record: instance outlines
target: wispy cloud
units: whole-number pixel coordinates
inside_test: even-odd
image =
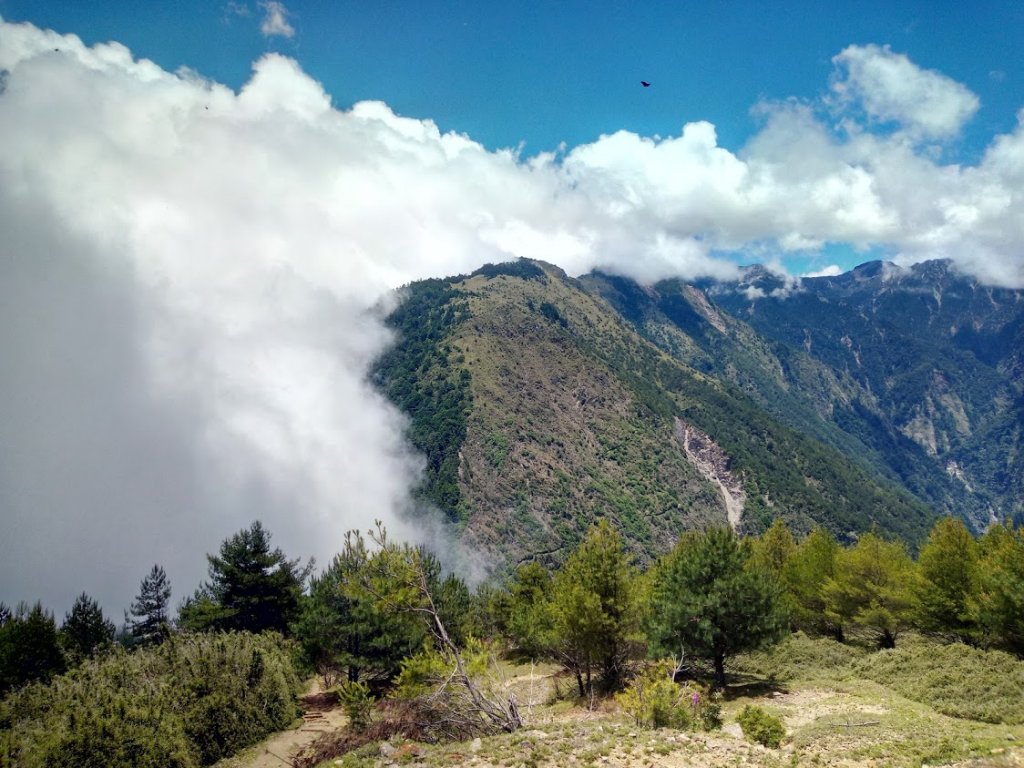
[[[402,117],[378,101],[340,110],[295,61],[272,53],[256,63],[250,80],[238,93],[184,71],[169,74],[117,44],[93,46],[27,25],[0,23],[0,69],[9,72],[0,103],[0,451],[0,501],[5,535],[0,538],[0,600],[40,597],[53,606],[67,605],[83,587],[112,606],[124,605],[154,560],[165,564],[181,596],[202,578],[205,552],[258,516],[289,554],[330,557],[345,530],[381,518],[410,538],[417,534],[403,522],[421,463],[403,440],[404,420],[366,381],[370,363],[392,340],[372,308],[389,290],[413,279],[470,271],[484,262],[526,256],[545,258],[576,274],[598,267],[644,280],[735,273],[719,251],[754,248],[775,254],[837,242],[886,249],[903,263],[942,255],[990,283],[1024,286],[1024,126],[996,138],[976,166],[944,165],[896,132],[873,135],[868,124],[838,134],[808,106],[785,102],[763,108],[764,127],[740,153],[721,147],[711,123],[691,122],[675,137],[655,139],[622,131],[556,155],[521,158],[514,149],[491,152],[464,135],[440,132],[431,120]],[[865,111],[932,136],[955,129],[970,105],[935,119],[895,107],[890,88],[860,77],[857,98],[875,105]]]
[[[260,28],[262,34],[267,37],[278,36],[292,38],[296,32],[288,20],[289,13],[283,3],[276,0],[260,0],[259,5],[264,14]]]
[[[224,7],[224,11],[227,18],[234,16],[245,18],[249,17],[251,14],[251,10],[249,6],[243,2],[236,2],[236,0],[229,0]]]

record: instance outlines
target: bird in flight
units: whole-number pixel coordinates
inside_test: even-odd
[[[645,88],[650,87],[651,83],[641,80],[643,81],[640,81],[642,86]]]

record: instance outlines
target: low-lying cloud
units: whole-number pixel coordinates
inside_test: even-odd
[[[710,123],[688,123],[678,136],[662,139],[621,132],[578,147],[524,159],[514,150],[489,151],[465,135],[440,132],[432,121],[397,116],[382,102],[363,102],[343,110],[292,60],[272,53],[255,63],[251,80],[237,93],[188,71],[169,73],[115,43],[86,48],[78,38],[0,21],[0,316],[0,599],[38,598],[62,608],[83,588],[115,611],[126,604],[154,561],[167,567],[178,599],[195,587],[219,541],[259,517],[290,556],[316,555],[322,563],[338,549],[344,531],[382,518],[401,538],[422,535],[405,518],[421,462],[403,440],[404,419],[367,384],[367,369],[391,339],[373,309],[388,291],[414,279],[470,271],[484,262],[524,256],[547,259],[576,274],[598,267],[644,280],[734,275],[736,261],[721,254],[747,249],[773,257],[838,242],[885,249],[902,262],[945,256],[986,281],[1021,287],[1024,231],[1024,129],[996,138],[977,166],[943,165],[898,131],[879,136],[854,123],[832,128],[837,103],[761,105],[762,128],[740,152],[720,147]],[[912,113],[889,79],[853,63],[896,55],[871,47],[846,49],[836,60],[851,107],[932,140],[951,135],[975,107],[961,92],[953,109]],[[895,65],[920,74],[924,92],[958,91],[901,57]]]

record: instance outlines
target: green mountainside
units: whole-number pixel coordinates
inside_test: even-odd
[[[1024,445],[1024,292],[983,286],[955,272],[950,262],[933,260],[905,269],[881,262],[870,262],[838,277],[805,279],[792,286],[759,267],[751,268],[739,282],[704,284],[709,299],[771,343],[794,393],[817,409],[827,431],[844,435],[825,439],[852,457],[861,457],[939,511],[959,515],[979,531],[993,519],[1018,518],[1024,513]],[[805,375],[809,365],[827,371],[841,387],[809,388]],[[787,407],[772,412],[798,429],[806,429],[802,410]]]
[[[379,362],[374,375],[377,385],[410,416],[410,439],[428,458],[420,494],[459,523],[464,540],[507,567],[530,558],[557,564],[597,519],[608,518],[630,541],[635,554],[645,560],[670,548],[684,529],[728,522],[744,532],[760,532],[778,517],[799,533],[821,523],[845,541],[872,527],[917,542],[933,523],[935,511],[899,483],[899,476],[882,462],[857,457],[864,443],[828,419],[830,405],[857,387],[855,381],[812,356],[798,354],[714,306],[700,289],[676,283],[645,289],[623,280],[595,274],[575,281],[550,264],[524,261],[484,267],[471,275],[411,284],[389,319],[399,341]]]

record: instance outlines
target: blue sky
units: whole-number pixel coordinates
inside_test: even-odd
[[[981,108],[964,131],[963,159],[973,160],[994,134],[1012,130],[1024,91],[1024,5],[1018,2],[813,2],[607,2],[394,2],[286,2],[294,37],[261,35],[259,27],[264,11],[254,2],[155,2],[0,0],[0,16],[79,35],[87,44],[116,40],[171,71],[183,65],[237,89],[249,78],[252,62],[271,49],[295,58],[310,75],[322,82],[340,109],[364,99],[382,99],[401,115],[434,119],[442,129],[464,132],[491,149],[524,143],[528,153],[595,140],[600,134],[625,129],[645,135],[675,135],[686,121],[708,120],[718,128],[720,144],[737,151],[757,125],[749,110],[762,99],[815,99],[826,90],[834,56],[849,44],[888,44],[923,68],[936,69],[970,87],[981,99]],[[640,78],[653,82],[652,89],[640,89]]]

